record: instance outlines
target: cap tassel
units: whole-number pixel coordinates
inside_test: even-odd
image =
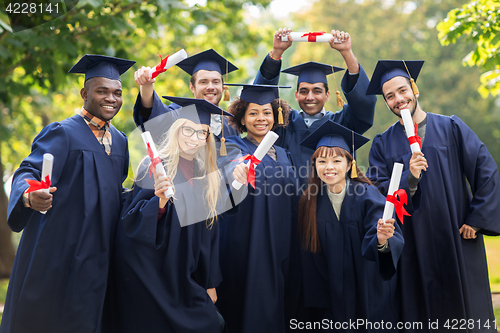
[[[221,139],[220,154],[220,156],[227,156],[227,152],[225,143],[225,139],[223,136]]]
[[[414,95],[418,97],[419,93],[418,87],[417,86],[413,78],[410,79],[410,80],[413,93],[414,93]]]
[[[358,177],[357,172],[357,166],[356,162],[353,157],[351,172],[351,178],[353,179]]]
[[[335,72],[333,65],[332,66],[332,71],[334,78],[335,87],[336,91],[336,99],[337,107],[342,107],[344,105],[344,101],[342,99],[340,92],[337,87]]]
[[[337,101],[337,105],[338,107],[342,107],[344,105],[344,101],[342,100],[340,92],[337,89],[336,93]]]
[[[227,86],[224,86],[224,101],[230,101],[230,94]]]
[[[352,153],[353,159],[351,169],[351,179],[357,178],[358,177],[357,172],[357,164],[354,157],[355,152],[354,137],[354,131],[352,131]]]

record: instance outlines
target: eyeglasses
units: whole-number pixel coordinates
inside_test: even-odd
[[[196,133],[198,139],[202,140],[206,140],[211,132],[204,130],[195,130],[194,128],[187,126],[182,126],[181,128],[183,136],[190,137],[195,133]]]

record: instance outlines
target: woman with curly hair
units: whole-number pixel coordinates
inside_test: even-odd
[[[219,229],[216,220],[221,202],[221,188],[220,173],[217,166],[214,139],[208,125],[211,113],[222,114],[221,109],[204,100],[175,98],[175,102],[180,105],[197,104],[183,107],[179,112],[180,117],[171,125],[159,147],[158,152],[166,171],[166,176],[149,175],[148,171],[152,162],[148,157],[141,163],[132,193],[125,204],[116,240],[114,270],[115,332],[140,332],[221,333],[220,317],[214,305],[217,298],[215,287],[222,281],[219,266]],[[163,194],[169,186],[174,188],[174,196],[168,199]]]
[[[221,239],[220,262],[223,280],[217,289],[219,295],[217,306],[225,318],[230,332],[268,332],[279,333],[284,332],[287,325],[287,314],[290,297],[288,291],[291,279],[291,249],[294,244],[296,217],[293,211],[298,201],[298,193],[297,181],[290,154],[282,148],[273,145],[255,169],[255,186],[244,186],[240,191],[248,191],[247,196],[239,203],[237,215],[225,216],[221,226]],[[238,153],[252,155],[267,133],[280,126],[285,126],[290,108],[287,102],[276,98],[275,92],[276,86],[244,85],[241,96],[229,106],[228,111],[234,116],[231,120],[235,128],[241,133],[246,133],[246,137],[232,136],[227,139],[228,161],[236,161]],[[245,163],[237,160],[229,170],[229,179],[233,178],[245,184],[249,170]],[[280,112],[283,118],[280,124]]]
[[[386,199],[357,167],[352,156],[355,150],[370,140],[332,121],[326,121],[300,144],[315,151],[312,156],[309,183],[300,200],[299,209],[298,229],[302,247],[302,267],[305,302],[306,307],[320,309],[320,322],[342,323],[357,322],[361,319],[374,325],[387,324],[382,327],[372,327],[362,324],[353,331],[357,332],[388,331],[396,328],[398,308],[395,296],[396,279],[395,271],[404,243],[400,228],[393,218],[383,221],[382,217]],[[321,327],[325,332],[336,331],[350,332],[352,326],[338,328],[333,326]]]

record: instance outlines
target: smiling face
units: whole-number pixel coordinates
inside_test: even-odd
[[[104,121],[109,121],[118,113],[122,105],[122,86],[120,81],[101,77],[93,77],[85,82],[84,88],[81,89],[81,96],[84,101],[84,109],[96,117]]]
[[[311,116],[316,114],[322,111],[324,104],[328,101],[330,96],[330,91],[327,92],[324,83],[313,83],[301,82],[298,87],[298,89],[295,93],[295,97],[297,102],[302,110]]]
[[[194,74],[190,83],[190,89],[193,94],[195,98],[204,99],[218,106],[222,96],[223,86],[223,82],[222,77],[220,73],[216,71],[199,70]]]
[[[271,103],[261,105],[254,103],[249,103],[244,116],[241,120],[241,124],[246,127],[247,133],[257,140],[260,143],[264,137],[273,127],[275,121],[272,108]]]
[[[351,162],[347,160],[347,158],[337,153],[335,153],[330,156],[326,154],[319,156],[315,159],[315,163],[316,171],[319,177],[329,188],[330,192],[335,193],[339,193],[345,188],[346,184],[346,175],[349,170],[351,166]]]
[[[198,151],[207,143],[206,138],[202,139],[200,137],[204,135],[208,136],[209,126],[205,124],[197,124],[190,120],[186,120],[179,130],[178,132],[179,154],[183,158],[188,160],[192,160],[195,156]]]
[[[417,109],[418,105],[417,99],[412,90],[411,84],[407,78],[401,76],[397,76],[385,82],[382,87],[383,96],[387,106],[394,114],[401,118],[401,109],[409,109],[412,116],[414,115]]]

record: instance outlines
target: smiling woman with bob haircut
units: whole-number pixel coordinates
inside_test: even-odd
[[[283,333],[288,325],[290,307],[296,306],[290,292],[292,279],[300,274],[291,267],[291,249],[294,243],[296,216],[293,212],[298,200],[298,185],[290,154],[281,147],[273,146],[262,159],[255,169],[255,187],[248,185],[236,192],[248,192],[246,197],[239,203],[237,215],[225,217],[220,225],[221,233],[220,259],[223,281],[217,289],[218,295],[217,305],[226,320],[231,331],[243,333],[264,332]],[[232,119],[233,126],[241,133],[247,133],[246,137],[232,136],[227,138],[228,163],[232,163],[228,169],[228,178],[234,178],[245,185],[249,171],[245,162],[238,158],[238,153],[245,155],[252,155],[267,133],[279,126],[285,126],[290,109],[288,103],[276,98],[276,86],[244,85],[241,96],[229,106],[228,111],[234,115]],[[284,118],[280,125],[280,112]]]

